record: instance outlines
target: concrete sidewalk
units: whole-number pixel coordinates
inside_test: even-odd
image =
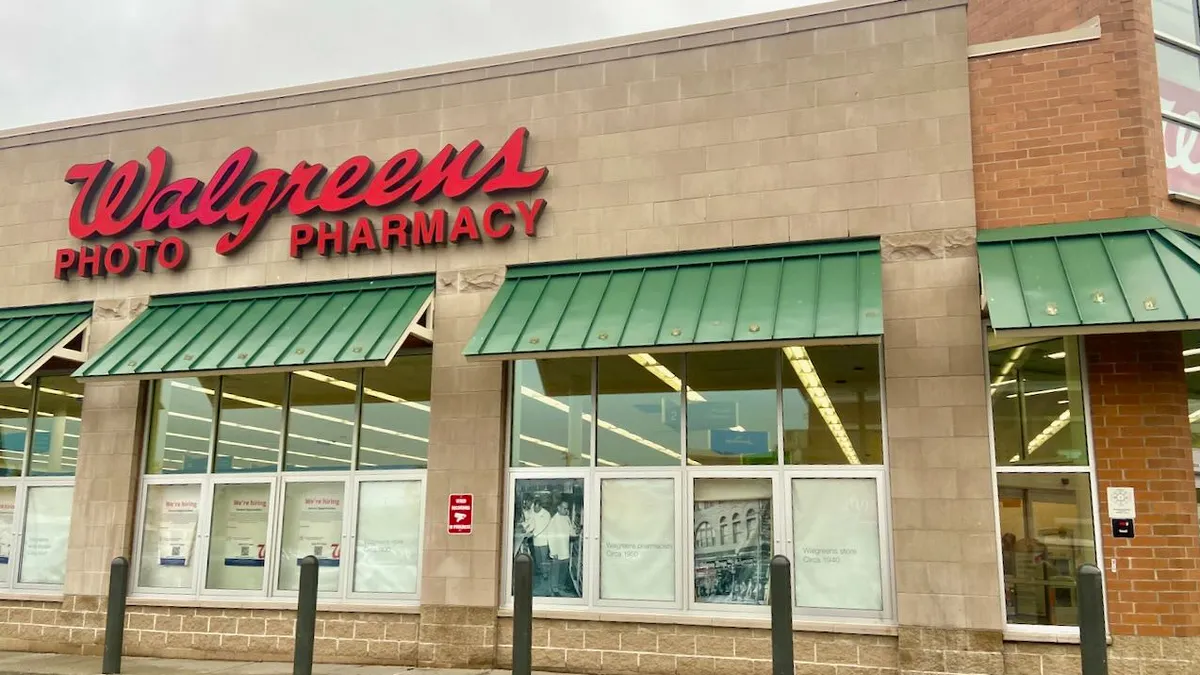
[[[161,659],[124,656],[122,660],[121,675],[161,675],[166,674],[197,675],[291,675],[293,665],[289,662],[255,662]],[[89,656],[11,652],[0,652],[0,675],[99,675],[101,671],[101,656]],[[482,669],[478,670],[422,669],[399,666],[366,666],[327,664],[314,664],[314,675],[509,675],[509,671]]]

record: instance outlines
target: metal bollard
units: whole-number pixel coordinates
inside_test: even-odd
[[[295,625],[293,669],[293,675],[311,675],[313,670],[313,660],[315,636],[319,562],[316,557],[311,555],[301,559],[297,611]]]
[[[1080,649],[1083,675],[1108,675],[1106,624],[1101,571],[1096,565],[1085,564],[1079,567],[1077,580],[1079,603]]]
[[[771,559],[770,574],[770,595],[772,650],[772,675],[794,675],[794,656],[792,622],[791,568],[789,559],[783,555],[776,555]]]
[[[106,621],[104,650],[102,660],[102,674],[107,675],[115,675],[120,673],[123,644],[123,634],[126,610],[126,598],[128,590],[128,580],[130,564],[126,557],[116,557],[111,561]]]
[[[532,623],[533,567],[531,556],[522,552],[515,557],[513,565],[513,595],[514,599],[513,622],[513,642],[512,675],[531,675]]]

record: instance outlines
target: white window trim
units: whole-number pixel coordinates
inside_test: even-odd
[[[782,450],[778,451],[776,465],[726,466],[695,466],[687,464],[687,367],[685,358],[680,376],[685,383],[678,395],[681,404],[680,435],[681,458],[679,467],[605,467],[597,465],[597,426],[592,424],[587,453],[593,457],[587,467],[512,467],[512,451],[514,362],[506,362],[504,449],[506,478],[501,575],[503,593],[499,610],[512,611],[512,575],[515,480],[526,478],[584,478],[584,598],[575,599],[534,597],[534,611],[572,611],[630,616],[652,613],[661,616],[758,619],[769,617],[769,605],[729,605],[694,602],[694,479],[699,478],[771,478],[772,484],[773,554],[782,552],[792,560],[795,553],[785,546],[792,538],[791,478],[834,477],[872,478],[877,481],[880,539],[880,568],[884,610],[876,613],[859,610],[823,610],[796,606],[793,587],[793,610],[795,621],[868,627],[893,626],[896,622],[895,574],[890,493],[885,374],[882,348],[877,345],[883,465],[788,465]],[[615,477],[638,478],[668,475],[676,476],[678,513],[684,514],[677,524],[677,598],[675,603],[620,601],[602,601],[599,597],[599,552],[600,480]],[[777,438],[783,439],[782,392],[782,352],[776,348]],[[591,410],[599,418],[598,393],[599,359],[592,357]]]
[[[27,523],[28,494],[31,488],[54,486],[72,488],[72,495],[76,482],[75,471],[70,476],[54,475],[30,475],[32,466],[32,448],[37,431],[37,417],[39,380],[54,374],[46,375],[37,375],[28,379],[30,392],[25,441],[21,463],[21,476],[0,476],[0,487],[16,487],[12,529],[10,559],[7,566],[8,576],[0,575],[0,598],[17,594],[39,596],[60,596],[65,583],[51,584],[20,582],[20,574],[24,556],[24,539]],[[69,556],[70,525],[68,523],[68,546],[64,550],[64,556]],[[75,467],[77,472],[81,446],[76,450]],[[64,576],[66,563],[64,559]]]
[[[1089,370],[1084,335],[1074,336],[1077,341],[1084,417],[1087,465],[1066,467],[1046,466],[1000,467],[997,462],[993,411],[990,387],[991,377],[988,327],[985,323],[982,327],[985,371],[984,383],[988,422],[989,461],[992,472],[991,480],[999,589],[999,610],[1005,626],[1005,634],[1067,638],[1080,635],[1078,626],[1058,626],[1008,623],[1008,618],[1003,562],[1003,552],[1000,540],[1001,533],[998,477],[1000,473],[1026,474],[1087,473],[1090,490],[1093,525],[1092,532],[1097,566],[1101,572],[1102,591],[1107,603],[1107,587],[1105,559],[1101,529],[1094,438],[1090,400]],[[1107,610],[1105,616],[1106,630],[1110,627]],[[1033,342],[1048,341],[1056,338],[1033,339]]]
[[[217,450],[220,413],[214,415],[208,453],[208,473],[144,474],[151,447],[151,423],[146,423],[140,458],[141,475],[132,560],[131,597],[141,601],[156,599],[270,603],[292,606],[299,592],[278,589],[282,560],[283,512],[287,486],[294,483],[315,482],[339,482],[343,485],[341,549],[337,592],[318,591],[320,605],[364,604],[385,607],[418,606],[424,547],[424,524],[427,469],[421,468],[286,471],[284,446],[288,437],[289,403],[282,411],[278,462],[274,471],[254,472],[214,472]],[[358,506],[359,486],[365,482],[418,482],[421,490],[421,522],[418,527],[417,587],[414,593],[373,593],[353,591],[354,549],[358,528]],[[262,586],[257,590],[207,589],[207,574],[210,560],[213,504],[217,485],[268,485],[268,523]],[[190,586],[183,588],[167,588],[143,586],[139,577],[144,544],[145,518],[149,488],[153,485],[201,485],[201,491]],[[355,425],[350,467],[357,467],[363,408],[363,374],[360,370],[355,402]],[[155,395],[146,396],[146,420],[154,414]],[[290,376],[284,390],[285,400],[290,399]]]

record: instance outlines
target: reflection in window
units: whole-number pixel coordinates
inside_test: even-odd
[[[1196,7],[1193,0],[1152,0],[1154,30],[1164,33],[1193,44],[1200,44],[1200,19],[1197,15]]]
[[[796,346],[782,348],[782,391],[785,461],[789,464],[883,464],[882,408],[878,348],[873,345],[808,348]]]
[[[339,585],[345,484],[340,481],[332,482],[293,482],[285,485],[280,558],[277,589],[295,591],[299,588],[300,563],[307,555],[315,557],[321,570],[318,576],[318,591],[337,591]]]
[[[1192,443],[1193,449],[1200,449],[1200,331],[1191,331],[1182,333],[1185,380],[1188,392],[1188,401],[1189,421],[1191,425]]]
[[[21,583],[60,585],[64,582],[67,558],[67,547],[74,488],[70,485],[44,486],[29,487],[26,494],[24,534],[21,540],[22,547],[19,579]]]
[[[345,470],[350,468],[356,420],[356,404],[359,370],[333,370],[317,372],[302,370],[292,376],[288,394],[289,398],[285,470]]]
[[[32,393],[30,389],[15,387],[0,388],[0,476],[22,476],[25,449],[30,420],[30,407],[32,403]]]
[[[997,466],[1042,465],[1087,466],[1088,458],[1080,358],[1077,338],[1062,338],[1038,343],[1005,345],[992,343],[989,356],[994,439]]]
[[[777,353],[774,349],[736,352],[701,352],[687,355],[687,386],[697,394],[688,397],[686,410],[688,457],[691,462],[708,465],[776,464],[777,432]]]
[[[364,370],[364,381],[358,469],[425,468],[427,464],[430,428],[431,374],[432,355],[423,355],[397,357],[385,368],[372,368]]]
[[[998,479],[1000,506],[1001,544],[1008,621],[1012,623],[1074,626],[1078,621],[1078,597],[1076,585],[1076,570],[1083,564],[1096,562],[1089,474],[1084,473],[1056,474],[1000,473]]]
[[[1200,90],[1200,57],[1163,42],[1157,42],[1156,47],[1156,55],[1160,78],[1192,90]]]
[[[694,597],[698,603],[766,605],[772,542],[769,523],[764,522],[760,530],[739,538],[740,515],[754,509],[766,522],[772,509],[772,480],[768,478],[706,478],[694,480],[694,517],[696,522],[720,521],[720,541],[714,545],[695,547],[693,564],[695,580]],[[725,538],[726,519],[734,523],[732,542]]]
[[[639,353],[599,358],[598,367],[598,413],[597,450],[600,464],[607,466],[679,466],[681,433],[680,426],[683,357],[676,355]],[[696,392],[689,391],[689,398],[702,400]]]
[[[156,386],[150,419],[150,445],[147,455],[146,473],[151,474],[182,473],[207,473],[212,436],[213,421],[216,417],[216,392],[218,377],[163,380]]]
[[[37,412],[30,461],[30,475],[48,475],[71,476],[75,474],[79,446],[83,389],[83,384],[70,376],[38,378],[36,402]]]
[[[283,374],[267,375],[235,375],[222,378],[220,422],[217,438],[217,453],[215,467],[216,472],[276,471],[278,461],[287,375]]]
[[[551,359],[538,361],[516,361],[513,366],[513,386],[511,398],[512,430],[512,465],[519,467],[550,467],[587,466],[591,460],[590,439],[592,415],[591,403],[592,359]]]
[[[697,547],[708,547],[714,545],[716,542],[714,531],[712,525],[707,522],[701,522],[697,527],[696,532],[695,543]]]

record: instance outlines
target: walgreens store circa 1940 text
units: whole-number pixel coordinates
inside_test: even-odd
[[[127,654],[289,659],[300,558],[320,559],[319,661],[486,667],[511,663],[510,559],[523,550],[534,559],[535,668],[594,673],[761,672],[770,665],[768,562],[778,552],[792,559],[797,670],[806,673],[1017,672],[1009,663],[1070,657],[1077,619],[1076,567],[1102,559],[1083,338],[1070,334],[986,334],[979,273],[1023,264],[1025,240],[977,246],[965,4],[955,0],[821,5],[719,25],[248,99],[215,102],[11,133],[0,146],[0,648],[96,653],[101,643],[108,564],[118,554],[132,559]],[[1168,227],[1149,234],[1181,247],[1190,235]]]

